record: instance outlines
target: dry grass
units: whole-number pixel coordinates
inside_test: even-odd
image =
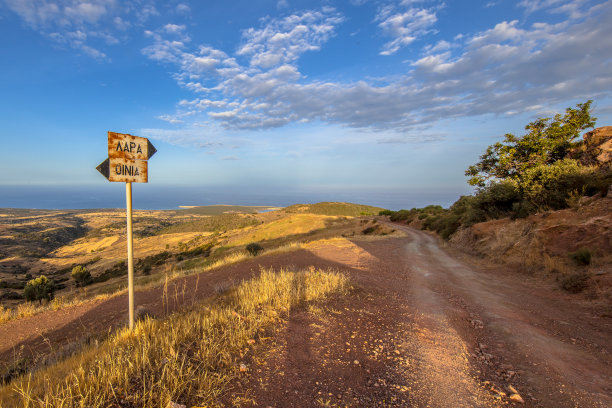
[[[320,299],[333,293],[339,293],[348,291],[347,277],[338,273],[311,269],[307,271],[296,272],[282,271],[278,273],[263,270],[259,277],[239,285],[222,296],[199,305],[184,313],[172,315],[162,320],[147,319],[138,323],[132,332],[125,330],[114,335],[99,347],[87,349],[78,355],[56,365],[18,379],[0,389],[0,407],[95,407],[128,406],[165,407],[172,401],[190,406],[218,406],[220,396],[229,382],[240,375],[241,358],[260,344],[266,332],[285,318],[293,307]]]
[[[15,309],[0,307],[0,324],[12,320],[33,316],[39,313],[79,305],[88,302],[101,300],[127,293],[127,278],[122,280],[114,282],[110,285],[103,288],[104,292],[95,294],[87,294],[87,291],[82,291],[72,297],[66,296],[59,296],[55,298],[50,302],[41,305],[26,302],[18,305]],[[172,280],[181,277],[207,271],[242,261],[251,257],[246,251],[238,251],[230,254],[225,257],[218,260],[207,266],[189,269],[175,269],[166,273],[159,273],[147,276],[139,276],[135,278],[135,288],[142,290],[157,286],[167,280]],[[291,243],[286,245],[262,252],[266,254],[287,252],[302,248],[302,244],[298,243]]]
[[[230,240],[229,245],[234,246],[245,245],[252,242],[268,241],[299,234],[304,234],[316,230],[326,228],[326,221],[331,220],[336,218],[330,216],[310,214],[293,214],[270,222],[250,228],[235,238]]]

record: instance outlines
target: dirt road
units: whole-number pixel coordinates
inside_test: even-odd
[[[490,407],[512,405],[534,407],[611,407],[612,401],[612,319],[596,315],[596,309],[581,304],[556,288],[512,270],[475,266],[474,259],[442,249],[437,238],[420,231],[394,225],[405,233],[405,237],[372,242],[354,241],[358,248],[319,247],[312,250],[319,258],[339,261],[363,289],[356,296],[331,302],[319,314],[305,311],[294,314],[286,328],[279,333],[279,340],[262,363],[254,363],[253,373],[235,386],[234,395],[251,395],[259,406],[286,407],[351,406],[454,407]]]
[[[177,305],[213,294],[216,285],[253,276],[261,266],[278,268],[285,265],[327,267],[347,272],[358,287],[352,296],[332,300],[319,307],[296,310],[263,356],[246,360],[248,370],[223,398],[223,403],[278,407],[362,406],[440,407],[491,407],[509,405],[548,407],[612,407],[612,319],[600,316],[595,309],[550,286],[512,270],[479,266],[473,259],[441,248],[437,238],[406,227],[393,225],[405,236],[371,240],[351,240],[348,244],[322,243],[300,251],[262,257],[202,274],[176,281],[169,293],[186,293],[176,296]],[[6,361],[20,348],[36,353],[55,346],[85,330],[92,333],[108,330],[122,320],[123,296],[63,311],[45,313],[31,318],[0,325],[0,358]],[[136,301],[159,315],[164,313],[160,288],[137,293]]]

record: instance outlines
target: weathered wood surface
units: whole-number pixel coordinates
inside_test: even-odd
[[[108,131],[108,156],[110,159],[121,158],[132,160],[147,160],[157,151],[147,138],[135,136],[128,134],[123,134]]]

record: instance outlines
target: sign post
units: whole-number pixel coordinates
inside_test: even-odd
[[[127,134],[122,134],[108,131],[108,158],[97,166],[97,170],[111,182],[126,182],[126,208],[127,232],[128,277],[129,328],[133,330],[134,322],[134,291],[133,278],[134,274],[133,261],[133,234],[132,211],[132,182],[148,183],[148,159],[157,151],[148,139]]]

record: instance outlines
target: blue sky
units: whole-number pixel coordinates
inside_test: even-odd
[[[149,164],[149,185],[270,189],[411,191],[460,195],[471,191],[462,172],[491,144],[508,132],[521,133],[525,124],[536,117],[547,116],[593,98],[598,127],[612,124],[612,109],[612,1],[567,0],[454,0],[256,1],[0,0],[0,41],[3,61],[0,65],[0,186],[95,186],[107,183],[94,169],[105,158],[107,130],[149,137],[159,151]]]

